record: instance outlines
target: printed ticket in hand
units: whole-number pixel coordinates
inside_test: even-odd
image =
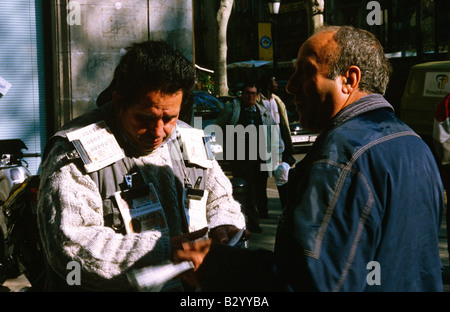
[[[67,133],[67,137],[74,145],[77,151],[84,163],[86,171],[89,173],[105,167],[125,157],[124,154],[116,140],[113,134],[112,134],[104,121],[101,121]]]
[[[134,270],[127,274],[129,280],[133,286],[137,287],[140,291],[154,292],[158,292],[173,287],[170,282],[174,278],[178,275],[186,271],[193,269],[194,267],[193,263],[189,261],[185,261],[177,264],[171,262],[160,264],[162,265],[151,266],[140,269]]]

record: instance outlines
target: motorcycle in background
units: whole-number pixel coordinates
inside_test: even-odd
[[[22,150],[28,149],[24,142],[20,139],[11,139],[9,140],[0,140],[0,206],[3,206],[11,191],[15,185],[20,185],[24,180],[32,175],[28,168],[28,164],[23,159],[23,157],[28,155],[23,154]]]
[[[28,149],[24,142],[19,139],[14,139],[10,140],[0,140],[0,286],[7,278],[15,278],[23,273],[33,286],[37,285],[37,281],[42,274],[44,265],[43,260],[43,256],[41,251],[36,220],[36,213],[37,193],[39,182],[39,176],[32,174],[29,169],[24,157],[39,157],[39,154],[24,154],[21,150]]]

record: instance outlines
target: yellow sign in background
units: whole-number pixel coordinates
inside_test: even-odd
[[[271,31],[271,23],[258,23],[259,48],[259,59],[262,60],[269,61],[273,61],[273,41]]]

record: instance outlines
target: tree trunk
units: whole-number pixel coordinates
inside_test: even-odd
[[[220,0],[220,5],[217,14],[217,35],[215,65],[215,71],[214,76],[215,80],[214,93],[220,96],[228,96],[227,69],[227,29],[229,18],[231,14],[232,9],[234,0]]]
[[[309,36],[313,34],[314,34],[315,30],[322,26],[323,26],[324,20],[323,14],[324,12],[324,0],[306,0],[305,3],[308,21],[308,32]]]

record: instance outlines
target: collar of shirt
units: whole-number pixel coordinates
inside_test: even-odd
[[[264,94],[260,93],[261,96],[263,100],[269,101],[273,99],[273,95],[271,93],[271,95],[268,99]]]
[[[258,111],[257,110],[256,105],[255,105],[252,107],[245,106],[244,109],[244,110],[254,112]]]

